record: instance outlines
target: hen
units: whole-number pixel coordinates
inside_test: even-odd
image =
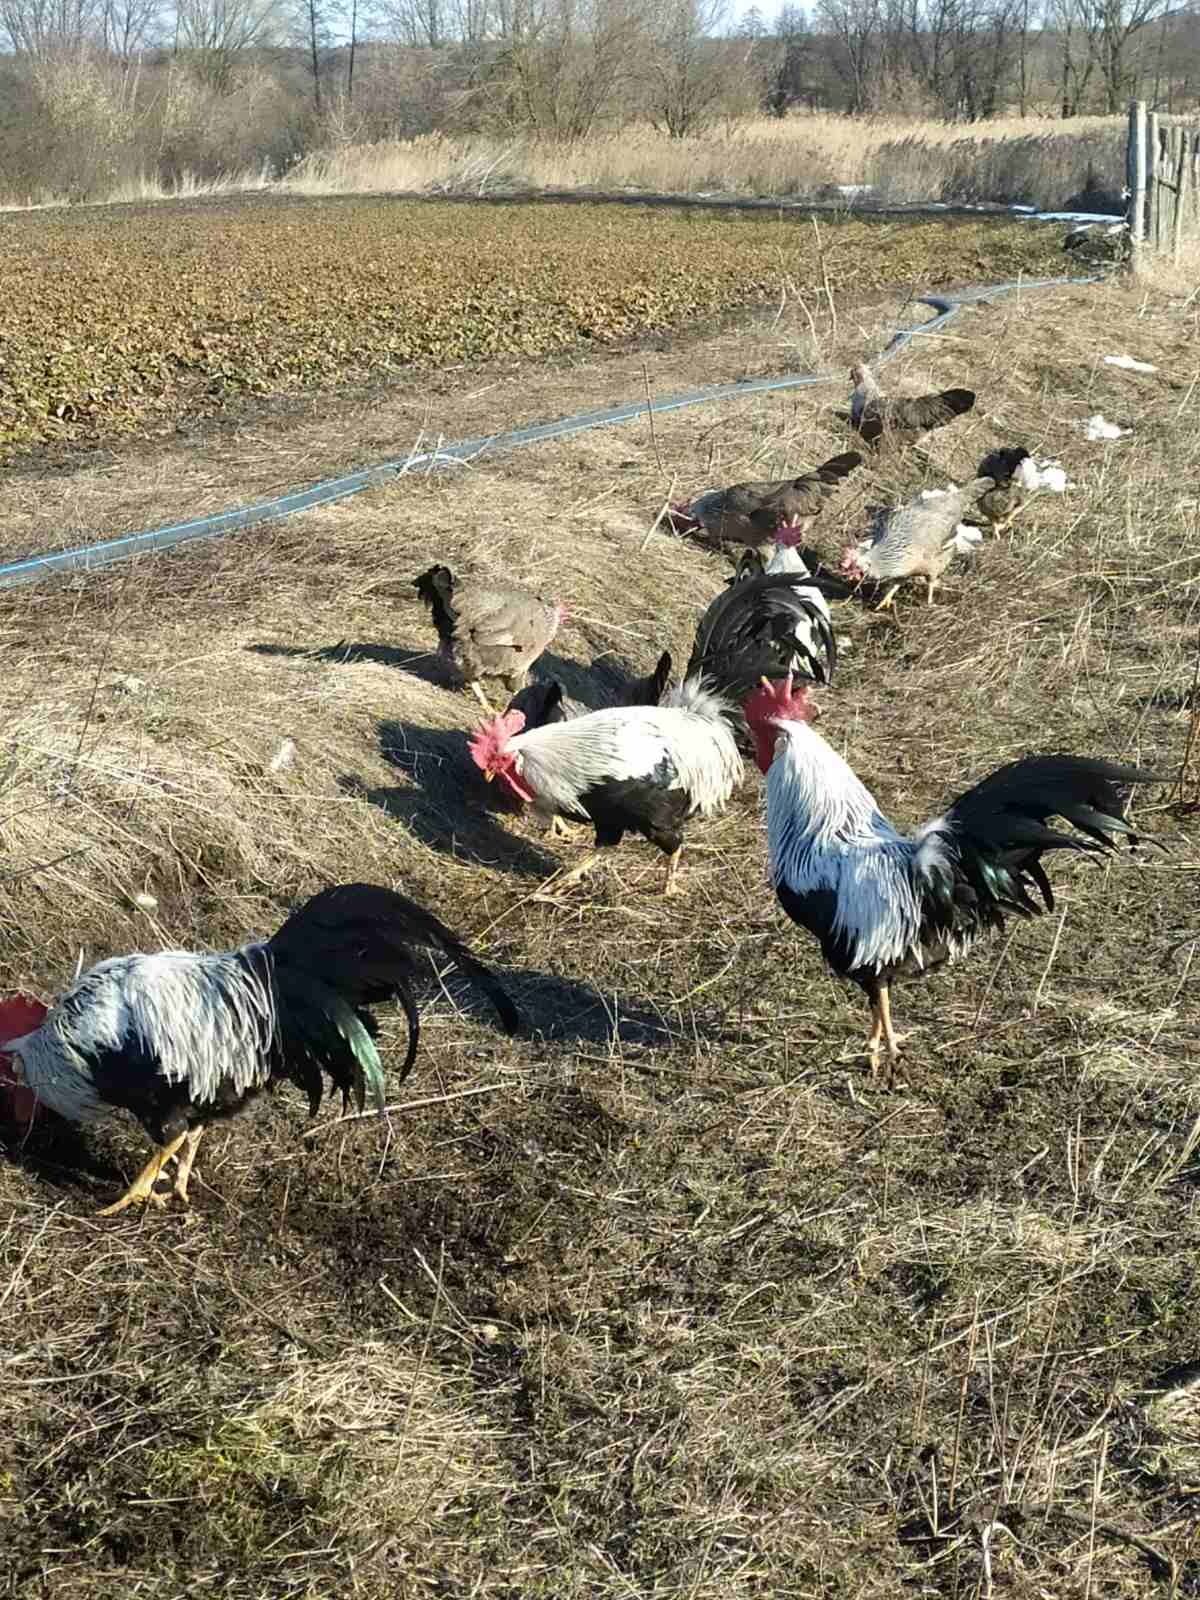
[[[929,432],[947,424],[972,409],[976,399],[975,392],[961,388],[954,388],[917,397],[890,397],[884,394],[870,367],[864,363],[851,368],[850,377],[854,386],[850,401],[849,421],[866,443],[877,446],[882,443],[915,443]]]
[[[1163,781],[1140,769],[1066,755],[1030,756],[1000,768],[908,836],[896,830],[848,765],[809,725],[814,711],[806,685],[764,684],[746,701],[745,714],[755,740],[757,764],[767,776],[766,797],[770,877],[785,913],[819,940],[825,960],[838,976],[860,985],[870,1001],[873,1023],[866,1045],[873,1073],[886,1046],[892,1077],[900,1043],[891,1021],[890,987],[898,978],[919,976],[966,954],[982,937],[1003,927],[1006,915],[1033,916],[1054,908],[1053,894],[1040,858],[1056,848],[1103,853],[1123,837],[1135,846],[1140,838],[1125,820],[1118,786]],[[1060,817],[1080,830],[1082,837],[1048,828],[1050,817]]]
[[[411,986],[418,971],[411,947],[425,947],[450,958],[489,998],[509,1034],[520,1025],[517,1010],[495,977],[430,911],[386,887],[354,883],[325,889],[292,914],[271,938],[219,954],[171,951],[108,958],[84,972],[30,1030],[2,1045],[14,1076],[43,1105],[77,1125],[94,1122],[120,1108],[135,1115],[156,1147],[151,1159],[123,1196],[99,1214],[110,1215],[136,1203],[164,1203],[154,1186],[168,1160],[176,1159],[174,1194],[186,1205],[189,1178],[200,1137],[210,1120],[233,1115],[253,1096],[283,1078],[306,1092],[313,1115],[321,1104],[324,1075],[361,1109],[368,1096],[377,1107],[384,1104],[383,1070],[374,1040],[378,1028],[368,1007],[395,999],[406,1013],[410,1041],[399,1079],[406,1077],[419,1047],[419,1017]],[[9,1027],[29,1025],[28,1002],[18,1021],[10,1001]]]
[[[978,498],[975,509],[988,521],[995,535],[1007,531],[1033,494],[1041,490],[1062,494],[1067,487],[1067,476],[1059,462],[1036,458],[1023,446],[997,448],[984,456],[977,475],[992,477],[995,487]]]
[[[869,580],[887,587],[876,608],[881,611],[891,605],[901,582],[914,577],[925,578],[928,604],[932,604],[937,581],[957,553],[966,554],[983,539],[980,529],[961,523],[965,508],[994,486],[993,478],[981,477],[962,487],[941,491],[924,491],[907,505],[877,512],[870,536],[844,552],[839,571],[854,582]]]
[[[509,792],[546,815],[593,822],[596,848],[559,883],[563,889],[576,883],[597,864],[600,850],[619,844],[626,832],[639,833],[669,856],[664,893],[674,890],[686,821],[693,816],[712,817],[721,811],[742,776],[742,764],[730,723],[731,708],[694,678],[668,693],[658,706],[610,708],[526,731],[522,713],[509,712],[481,726],[470,742],[471,756],[488,781],[499,778]]]
[[[671,508],[672,524],[677,532],[688,533],[717,550],[749,546],[758,549],[767,561],[773,555],[776,530],[787,527],[807,532],[842,482],[858,468],[864,458],[857,452],[847,452],[835,456],[810,473],[789,480],[740,483],[724,489],[705,491],[688,504]]]
[[[524,686],[529,667],[539,658],[569,614],[564,606],[518,585],[487,580],[456,581],[448,566],[434,565],[412,580],[419,596],[431,610],[439,641],[439,654],[456,668],[486,711],[493,710],[481,686],[484,678],[502,679],[510,695]]]

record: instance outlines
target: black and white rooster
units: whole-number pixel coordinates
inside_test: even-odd
[[[509,792],[547,816],[593,823],[596,849],[556,884],[560,889],[572,886],[597,864],[600,849],[619,844],[627,832],[640,834],[669,856],[664,893],[674,890],[686,821],[693,816],[713,817],[723,809],[743,773],[742,763],[730,723],[732,706],[694,677],[666,694],[657,706],[607,708],[527,730],[521,711],[506,712],[481,726],[470,741],[470,754],[488,782],[498,778]]]
[[[14,1079],[41,1104],[75,1124],[93,1123],[120,1108],[134,1114],[156,1146],[153,1156],[122,1197],[99,1213],[107,1216],[135,1203],[166,1203],[154,1187],[167,1161],[176,1158],[174,1193],[184,1205],[197,1146],[207,1122],[237,1113],[247,1100],[280,1079],[290,1079],[308,1095],[311,1115],[321,1104],[324,1076],[361,1110],[367,1099],[383,1107],[384,1081],[370,1006],[394,999],[403,1007],[409,1027],[408,1051],[398,1077],[405,1078],[418,1052],[419,1017],[411,985],[419,972],[411,947],[426,947],[450,958],[489,998],[509,1034],[519,1027],[519,1013],[494,975],[431,913],[399,893],[375,885],[352,883],[323,890],[292,914],[273,937],[223,953],[171,951],[108,958],[84,972],[48,1011],[21,998],[0,1009],[0,1024],[39,1025],[0,1046]]]
[[[891,1021],[890,987],[898,978],[919,976],[959,958],[1012,914],[1029,917],[1054,908],[1053,894],[1040,857],[1056,848],[1103,853],[1123,837],[1136,846],[1140,837],[1125,820],[1119,787],[1162,780],[1140,769],[1066,755],[1031,756],[1008,764],[953,801],[944,813],[907,835],[898,832],[844,760],[809,726],[814,710],[806,685],[765,682],[744,705],[760,769],[766,773],[769,873],[784,911],[819,940],[826,961],[837,975],[857,983],[869,997],[873,1022],[866,1048],[874,1075],[886,1046],[891,1081],[900,1043]],[[1052,816],[1074,824],[1083,837],[1048,828]]]

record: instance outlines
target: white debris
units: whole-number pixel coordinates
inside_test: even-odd
[[[1157,366],[1140,361],[1127,355],[1106,355],[1103,359],[1104,363],[1125,370],[1146,373],[1151,373],[1157,371]]]
[[[1089,441],[1114,440],[1132,432],[1131,429],[1120,427],[1114,423],[1107,421],[1102,414],[1096,414],[1087,419],[1085,426],[1085,436]]]
[[[1031,492],[1043,489],[1053,493],[1064,493],[1069,485],[1066,472],[1058,460],[1043,460],[1028,455],[1020,463],[1013,476],[1017,487]]]
[[[290,768],[296,756],[297,748],[295,741],[291,737],[283,739],[267,767],[270,774],[278,774]]]
[[[156,897],[144,891],[133,896],[133,904],[139,908],[148,912],[156,910],[158,903]]]
[[[952,493],[956,492],[957,486],[952,483],[944,489],[924,489],[919,492],[919,498],[922,500],[935,500],[943,498]]]

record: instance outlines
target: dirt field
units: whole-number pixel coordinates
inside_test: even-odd
[[[505,974],[531,1025],[510,1043],[460,990],[429,983],[424,1051],[391,1122],[307,1133],[303,1100],[283,1093],[207,1137],[192,1214],[94,1219],[144,1153],[132,1127],[4,1140],[0,1179],[0,1593],[34,1597],[494,1597],[498,1600],[1182,1596],[1200,1593],[1200,1122],[1194,994],[1200,766],[1140,799],[1137,816],[1170,850],[1105,866],[1052,862],[1062,909],[897,998],[911,1036],[908,1081],[891,1094],[871,1089],[853,1058],[866,1018],[768,892],[757,775],[719,823],[692,828],[677,901],[660,900],[660,858],[631,843],[570,903],[537,897],[543,874],[582,851],[501,810],[464,755],[475,702],[444,680],[407,581],[434,557],[537,579],[574,611],[547,664],[575,694],[600,674],[687,654],[698,610],[720,589],[726,564],[650,527],[667,496],[817,462],[841,446],[841,385],[674,414],[387,487],[270,529],[0,598],[6,791],[0,983],[50,996],[83,961],[138,946],[224,944],[265,932],[319,883],[352,877],[394,883],[428,901]],[[820,533],[831,555],[861,526],[865,502],[970,475],[987,447],[1016,440],[1062,458],[1073,481],[950,577],[944,603],[902,602],[897,627],[839,607],[844,657],[821,724],[897,822],[914,825],[988,770],[1028,750],[1070,749],[1180,773],[1194,707],[1198,616],[1197,305],[1111,288],[1031,296],[970,310],[887,369],[896,387],[970,383],[979,407],[913,455],[857,475]],[[883,343],[901,307],[877,302],[810,322],[795,305],[703,337],[539,365],[510,361],[393,392],[320,399],[63,471],[22,470],[0,485],[5,554],[45,549],[258,497],[416,443],[790,366],[834,371]],[[1095,411],[1134,429],[1114,444],[1085,442],[1082,422]],[[1101,364],[1125,351],[1158,367],[1140,375]],[[285,737],[296,759],[269,770]]]

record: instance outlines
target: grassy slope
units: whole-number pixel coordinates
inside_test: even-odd
[[[285,902],[330,876],[372,876],[425,896],[509,974],[539,1033],[512,1047],[436,990],[413,1098],[489,1088],[373,1127],[301,1141],[302,1106],[284,1094],[207,1140],[196,1218],[89,1219],[141,1153],[140,1136],[121,1126],[83,1142],[41,1135],[0,1168],[0,1534],[29,1595],[108,1595],[646,1597],[977,1595],[986,1529],[995,1593],[1137,1597],[1171,1592],[1129,1532],[1183,1565],[1179,1595],[1196,1583],[1197,1408],[1146,1390],[1200,1345],[1194,995],[1176,942],[1195,927],[1196,822],[1155,794],[1140,815],[1175,847],[1144,866],[1056,866],[1063,910],[899,1000],[912,1040],[910,1084],[891,1096],[871,1092],[847,1054],[864,1019],[765,891],[757,779],[720,823],[693,831],[679,902],[659,901],[660,863],[635,845],[567,906],[533,898],[541,873],[583,845],[551,848],[532,825],[491,811],[462,754],[474,704],[440,679],[404,581],[434,556],[514,570],[572,599],[557,671],[616,654],[644,668],[665,642],[685,654],[696,611],[720,586],[723,564],[646,528],[668,488],[659,458],[689,487],[814,462],[838,444],[833,388],[670,417],[477,467],[458,479],[412,480],[272,530],[2,602],[4,729],[13,752],[3,845],[13,867],[85,853],[1,888],[3,984],[54,990],[83,956],[145,943],[226,942],[272,925]],[[1029,747],[1101,752],[1174,769],[1185,739],[1196,621],[1195,319],[1111,289],[978,309],[895,366],[894,383],[971,382],[980,410],[930,443],[931,472],[909,457],[848,488],[823,535],[834,552],[860,520],[863,500],[970,472],[988,444],[1020,437],[1063,456],[1077,489],[1033,507],[931,613],[909,603],[898,631],[843,608],[837,626],[851,644],[822,725],[898,820],[925,817],[967,781]],[[26,519],[40,548],[64,508],[172,494],[183,452],[53,482]],[[810,331],[795,312],[744,333],[735,354],[752,370]],[[840,335],[817,329],[832,368],[880,341],[875,316],[843,310]],[[1119,347],[1160,366],[1149,376],[1099,366],[1094,328],[1120,326]],[[1136,425],[1118,446],[1084,444],[1079,421],[1096,409]],[[597,358],[574,374],[581,403],[623,383]],[[215,475],[255,442],[236,436],[199,452]],[[714,376],[735,356],[718,340],[688,358]],[[282,775],[264,770],[285,734],[299,753]],[[649,361],[652,388],[669,389],[670,352]]]

